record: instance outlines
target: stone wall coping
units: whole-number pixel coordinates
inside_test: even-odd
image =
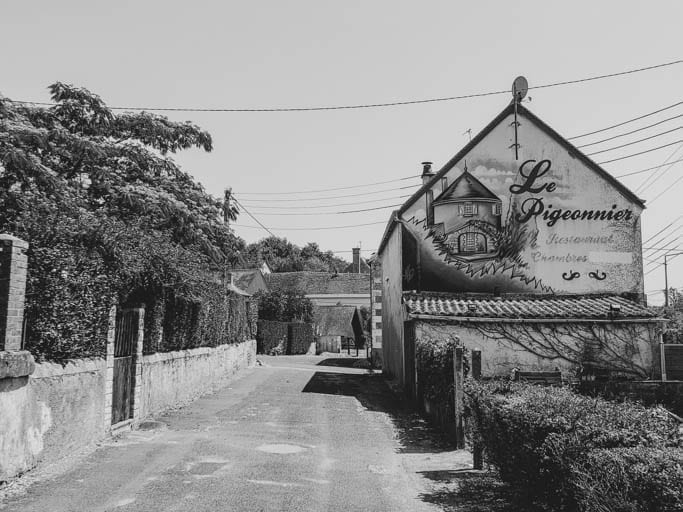
[[[10,351],[0,350],[0,379],[9,378],[17,378],[26,377],[32,374],[35,370],[35,364],[34,359],[30,352],[22,350],[18,351],[8,350]]]
[[[229,344],[224,344],[213,347],[202,347],[162,353],[162,352],[155,353],[142,356],[142,365],[149,365],[177,359],[185,359],[208,356],[220,351],[224,351],[228,350],[232,347],[240,347],[249,342],[255,342],[255,340],[245,340],[244,342]]]
[[[65,364],[46,362],[36,364],[36,369],[31,378],[52,378],[83,373],[96,372],[103,372],[106,368],[106,360],[103,358],[88,358],[84,359],[70,360]]]

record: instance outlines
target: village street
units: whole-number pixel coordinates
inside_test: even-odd
[[[413,414],[401,407],[380,374],[356,368],[318,365],[326,359],[318,356],[261,357],[262,365],[248,370],[225,388],[146,424],[149,430],[134,431],[110,441],[62,475],[33,484],[24,495],[10,497],[0,505],[1,511],[204,511],[344,510],[403,511],[438,510],[430,496],[435,474],[447,474],[470,467],[470,454],[453,450],[452,446]],[[329,364],[340,364],[340,360],[327,360]]]

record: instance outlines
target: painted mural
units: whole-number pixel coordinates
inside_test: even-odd
[[[420,242],[415,249],[404,247],[404,262],[419,266],[417,281],[404,282],[404,288],[437,291],[501,293],[642,293],[642,271],[640,249],[640,214],[642,207],[627,197],[611,182],[571,154],[532,123],[523,123],[527,131],[520,130],[520,139],[528,141],[517,160],[507,143],[510,128],[502,122],[487,139],[478,145],[402,215],[406,227]]]

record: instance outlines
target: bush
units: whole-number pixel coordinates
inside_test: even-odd
[[[571,483],[577,509],[588,512],[629,511],[652,511],[673,512],[683,510],[683,450],[640,447],[632,448],[604,449],[590,451],[573,465],[571,473]]]
[[[447,339],[417,339],[415,347],[417,376],[420,394],[440,410],[437,414],[444,422],[454,422],[454,383],[453,368],[454,350],[459,344],[458,337]],[[469,368],[467,355],[465,352],[464,363],[464,374],[467,375]]]
[[[488,460],[498,468],[501,478],[512,484],[532,501],[542,501],[548,509],[563,510],[608,510],[598,508],[585,508],[593,501],[598,502],[606,491],[597,491],[608,452],[615,467],[639,454],[639,460],[644,470],[631,469],[613,486],[612,493],[623,493],[624,500],[630,498],[622,491],[641,477],[641,485],[657,472],[648,466],[650,458],[658,460],[656,455],[669,448],[681,459],[681,441],[675,421],[662,408],[650,408],[630,403],[616,403],[580,396],[564,388],[550,388],[504,382],[481,384],[469,381],[466,394],[467,411],[472,417],[476,436],[483,442]],[[651,504],[645,509],[632,499],[631,508],[613,509],[609,510],[668,510]],[[659,463],[661,467],[676,468],[675,463],[667,460]],[[677,480],[670,473],[661,478]],[[667,487],[667,483],[663,480],[656,485]]]

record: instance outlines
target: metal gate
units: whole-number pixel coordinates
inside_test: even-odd
[[[117,312],[114,348],[114,355],[112,401],[112,425],[132,418],[133,404],[133,395],[135,384],[135,376],[136,352],[138,340],[139,316],[139,309],[125,309]]]

